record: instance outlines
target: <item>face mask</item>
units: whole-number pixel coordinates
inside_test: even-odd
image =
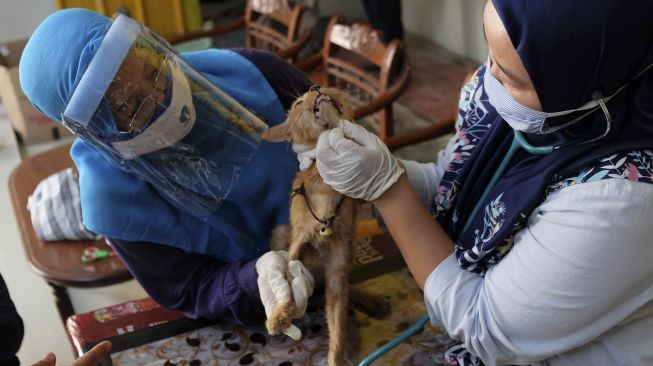
[[[595,111],[599,108],[603,109],[608,122],[608,127],[605,134],[600,137],[604,137],[610,129],[610,115],[605,105],[616,93],[611,96],[603,98],[597,94],[593,100],[576,109],[549,113],[550,112],[537,111],[523,105],[517,101],[509,94],[505,88],[494,76],[490,70],[490,62],[488,59],[484,75],[484,87],[489,99],[490,104],[494,107],[499,115],[515,130],[527,133],[545,134],[557,131],[579,121]],[[579,111],[588,111],[577,118],[560,125],[550,126],[546,123],[547,118],[563,116]],[[617,93],[624,88],[622,86]]]
[[[170,103],[163,113],[159,116],[144,130],[134,137],[128,140],[113,142],[112,146],[118,154],[123,158],[128,159],[168,147],[183,139],[193,127],[195,120],[195,110],[190,89],[189,82],[180,67],[171,63],[172,93]]]

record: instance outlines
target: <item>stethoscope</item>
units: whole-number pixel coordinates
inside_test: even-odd
[[[520,131],[513,130],[513,138],[510,147],[500,164],[471,213],[461,232],[465,232],[469,227],[472,221],[471,218],[474,218],[482,206],[481,204],[486,198],[489,193],[494,187],[505,171],[509,163],[517,151],[521,148],[534,155],[543,155],[548,154],[560,148],[563,145],[535,146],[528,142]]]
[[[528,142],[520,131],[513,129],[513,138],[510,147],[504,156],[499,166],[476,204],[470,214],[468,220],[465,224],[462,232],[466,231],[481,207],[484,200],[502,176],[515,154],[520,148],[534,155],[545,155],[568,145],[578,145],[593,142],[606,136],[610,130],[611,120],[610,115],[602,102],[601,106],[606,116],[607,127],[605,132],[601,135],[592,139],[579,142],[572,142],[559,145],[535,146]],[[364,360],[359,363],[359,366],[366,366],[370,365],[377,359],[422,329],[429,319],[428,314],[425,314],[411,327],[367,356]]]

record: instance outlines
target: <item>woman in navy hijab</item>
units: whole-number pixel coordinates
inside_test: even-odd
[[[321,135],[315,153],[318,170],[327,183],[346,195],[375,202],[418,284],[423,288],[430,321],[443,327],[458,343],[447,350],[446,359],[453,364],[639,365],[653,363],[653,151],[653,73],[653,1],[643,0],[629,2],[565,0],[488,0],[484,13],[484,28],[489,46],[489,59],[462,90],[457,132],[435,163],[398,162],[377,137],[348,122]]]

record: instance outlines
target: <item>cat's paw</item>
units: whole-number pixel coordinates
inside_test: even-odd
[[[270,316],[266,321],[266,327],[269,334],[275,336],[280,334],[290,326],[295,315],[297,311],[296,305],[292,302],[277,305]]]

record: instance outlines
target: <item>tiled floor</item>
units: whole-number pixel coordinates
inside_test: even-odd
[[[0,244],[0,270],[5,278],[18,309],[25,321],[26,335],[19,355],[24,363],[32,363],[49,351],[55,351],[58,356],[58,364],[69,364],[72,360],[69,344],[58,317],[52,296],[46,283],[27,267],[10,206],[5,182],[0,190],[0,204],[3,227],[3,240]],[[440,48],[419,37],[408,35],[407,42],[410,58],[413,68],[413,75],[410,87],[395,108],[395,117],[398,132],[447,120],[456,106],[459,87],[472,62]],[[144,296],[143,290],[133,281],[124,284],[98,289],[71,289],[70,293],[75,309],[80,312]],[[2,178],[6,182],[10,171],[19,161],[18,149],[7,121],[0,108],[0,157],[2,163]],[[396,151],[399,157],[421,161],[433,161],[436,153],[446,143],[448,136]],[[51,148],[53,144],[28,145],[23,152],[29,155]]]

